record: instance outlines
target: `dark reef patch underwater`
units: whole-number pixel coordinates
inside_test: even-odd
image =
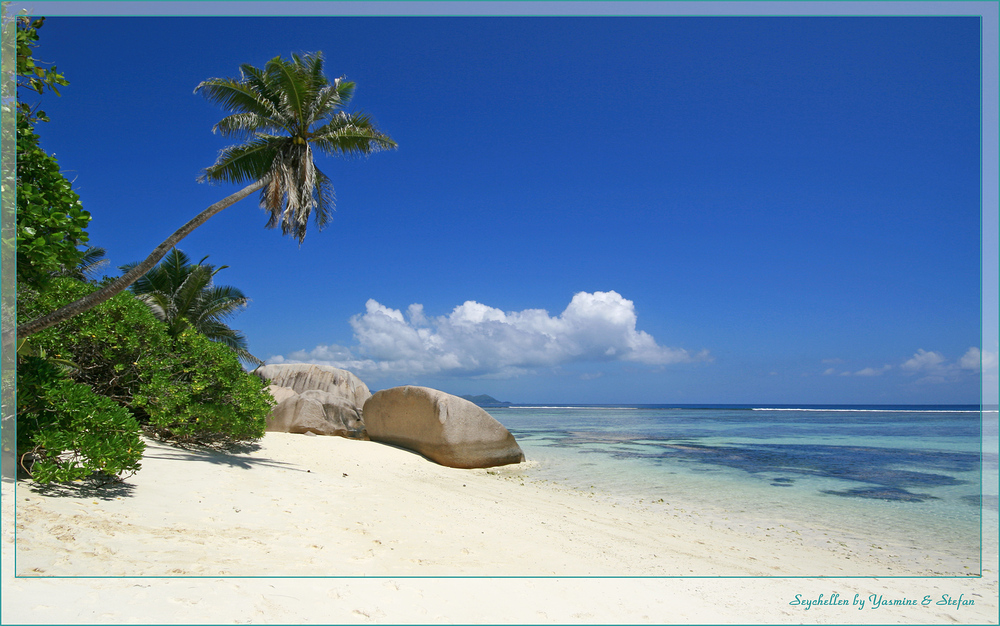
[[[662,465],[680,462],[698,465],[694,472],[728,468],[754,475],[767,474],[770,487],[793,487],[800,478],[815,477],[844,481],[844,489],[817,489],[818,493],[843,497],[918,503],[939,498],[926,492],[927,488],[978,484],[980,413],[967,407],[880,411],[872,408],[780,410],[586,407],[565,407],[561,410],[532,409],[530,421],[518,419],[527,415],[511,409],[498,414],[518,439],[539,445]],[[879,445],[857,445],[860,441]]]
[[[977,454],[878,447],[790,444],[713,445],[685,443],[679,444],[667,440],[653,441],[648,436],[629,438],[617,433],[605,439],[591,433],[586,435],[563,433],[547,445],[582,448],[583,453],[607,454],[619,459],[642,459],[659,464],[669,459],[706,465],[702,470],[708,470],[712,466],[722,466],[754,474],[779,474],[784,475],[771,480],[771,486],[787,487],[795,483],[791,475],[815,476],[868,484],[874,487],[844,491],[821,490],[831,495],[914,502],[936,498],[930,494],[912,494],[907,488],[934,486],[949,486],[969,483],[946,474],[926,470],[934,468],[947,472],[971,472],[978,468],[980,458]],[[924,471],[899,469],[904,465],[919,468]]]
[[[489,410],[517,438],[528,459],[536,462],[529,471],[537,478],[604,495],[622,503],[662,503],[681,512],[702,510],[738,530],[745,516],[761,516],[814,533],[852,537],[880,545],[902,545],[963,556],[979,554],[983,514],[997,509],[996,493],[983,495],[983,467],[996,468],[996,454],[983,451],[983,433],[996,433],[996,413],[980,413],[979,407],[722,407],[606,406],[512,407]]]

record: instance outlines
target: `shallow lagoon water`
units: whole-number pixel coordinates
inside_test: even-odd
[[[996,434],[996,411],[981,414],[978,407],[815,407],[517,406],[487,409],[516,436],[532,465],[530,476],[632,503],[691,502],[724,517],[731,512],[733,519],[765,519],[791,526],[849,538],[868,545],[889,545],[965,557],[979,554],[982,511],[996,515],[997,493],[982,492],[982,467],[996,469],[996,449],[982,449],[983,435]]]

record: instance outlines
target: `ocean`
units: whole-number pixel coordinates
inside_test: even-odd
[[[916,559],[934,555],[967,563],[963,574],[978,575],[983,514],[996,516],[997,410],[981,411],[979,405],[955,406],[616,405],[510,406],[486,410],[511,431],[527,455],[526,476],[635,506],[665,506],[675,502],[695,507],[707,519],[743,532],[763,532],[766,528],[748,528],[748,519],[799,530],[818,542],[861,550],[909,551]]]

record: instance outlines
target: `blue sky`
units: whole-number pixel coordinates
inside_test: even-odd
[[[205,78],[237,75],[241,62],[259,66],[275,55],[322,50],[330,78],[344,75],[358,84],[351,110],[365,110],[399,143],[399,150],[356,160],[318,159],[337,190],[337,211],[329,229],[309,232],[303,245],[264,228],[265,216],[249,198],[212,219],[178,246],[192,257],[230,266],[218,280],[241,288],[253,301],[231,324],[248,336],[252,353],[275,362],[308,361],[350,368],[374,389],[416,383],[455,393],[487,393],[513,402],[638,403],[976,403],[980,396],[980,347],[985,375],[995,379],[997,344],[980,345],[980,22],[970,17],[539,17],[53,17],[45,22],[37,57],[55,63],[72,84],[42,104],[53,121],[38,128],[45,148],[56,155],[92,216],[91,243],[105,247],[113,266],[139,260],[185,220],[238,188],[195,182],[226,142],[210,131],[223,112],[192,91]]]

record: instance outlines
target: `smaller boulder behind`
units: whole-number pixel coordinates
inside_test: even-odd
[[[277,404],[288,398],[297,395],[297,392],[293,389],[272,384],[268,385],[269,392]]]
[[[290,388],[299,393],[309,390],[319,390],[339,394],[360,408],[371,395],[367,386],[351,372],[333,367],[302,363],[294,364],[268,364],[258,368],[253,372],[263,380],[270,380],[270,384]]]
[[[268,390],[277,403],[267,420],[266,430],[272,432],[308,433],[337,436],[356,439],[367,439],[362,418],[362,406],[371,395],[367,386],[350,372],[332,367],[308,364],[273,364],[259,367],[253,372],[262,379],[270,382]]]
[[[268,419],[266,429],[271,432],[306,433],[361,439],[365,438],[365,429],[360,410],[348,400],[336,394],[318,390],[307,390],[281,400],[273,409]]]

